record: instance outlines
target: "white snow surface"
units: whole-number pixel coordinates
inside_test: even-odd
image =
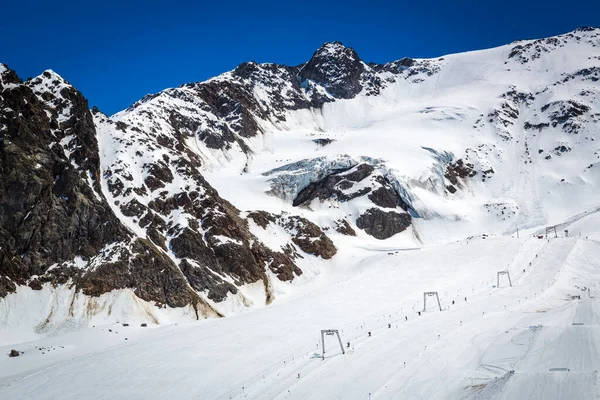
[[[599,340],[598,321],[600,282],[600,241],[582,238],[541,239],[500,237],[465,241],[422,249],[378,252],[347,247],[341,253],[347,264],[330,268],[304,290],[270,306],[236,316],[174,325],[153,325],[142,329],[138,321],[121,312],[120,322],[132,322],[128,328],[116,323],[102,325],[99,319],[95,327],[15,345],[1,346],[1,354],[17,347],[23,355],[0,362],[0,397],[5,398],[115,398],[160,397],[218,399],[241,398],[367,399],[433,399],[590,399],[598,397]],[[326,354],[322,360],[320,329],[339,329],[346,354],[342,354],[336,339],[326,335]],[[442,309],[441,313],[433,300],[423,314],[423,291],[438,291]],[[509,269],[513,287],[503,278],[496,289],[496,271]],[[549,371],[553,368],[565,368],[569,371]]]

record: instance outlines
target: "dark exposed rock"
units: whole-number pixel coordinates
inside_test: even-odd
[[[493,109],[487,116],[489,123],[495,123],[499,126],[497,131],[499,135],[503,140],[508,141],[512,139],[512,136],[510,128],[516,123],[520,113],[519,111],[521,107],[529,107],[535,99],[534,94],[517,91],[515,86],[511,86],[511,89],[500,96],[503,100],[499,107]]]
[[[301,249],[305,252],[311,254],[318,256],[324,259],[329,259],[337,253],[337,250],[333,243],[323,232],[317,225],[302,217],[296,216],[290,216],[285,223],[285,227],[291,232],[296,232],[292,240]]]
[[[103,247],[109,243],[128,240],[129,235],[101,196],[99,160],[95,130],[85,99],[72,88],[63,88],[60,92],[63,97],[51,101],[50,106],[40,100],[29,86],[21,85],[2,91],[5,108],[0,111],[0,124],[7,127],[6,147],[1,159],[0,179],[0,270],[16,283],[23,285],[30,275],[42,275],[51,264],[71,260],[77,255],[87,258],[97,255]],[[71,106],[71,117],[60,123],[57,129],[51,128],[53,120],[49,116],[67,108],[67,101]],[[67,145],[70,154],[67,159],[63,148],[56,142],[65,137],[63,132],[68,129],[72,137]],[[37,85],[39,78],[31,81],[31,85]],[[91,177],[92,187],[87,181]]]
[[[503,102],[499,110],[495,109],[488,114],[488,117],[491,123],[496,120],[506,127],[513,125],[513,120],[517,119],[519,115],[519,110],[507,102]]]
[[[550,109],[551,111],[547,117],[552,121],[552,126],[563,125],[562,127],[565,132],[572,133],[578,133],[580,129],[580,122],[578,118],[591,110],[588,106],[573,100],[569,100],[567,101],[557,101],[544,105],[541,109],[542,113]]]
[[[346,202],[368,194],[368,199],[375,205],[385,208],[401,208],[406,212],[410,207],[405,203],[385,176],[381,175],[381,172],[369,164],[360,164],[345,170],[335,172],[320,180],[310,183],[299,192],[293,202],[294,206],[305,204],[309,204],[313,200],[318,199],[323,201],[328,199]],[[337,226],[337,230],[345,234],[355,234],[350,226]],[[351,192],[351,190],[357,182],[362,182],[368,178],[368,183],[362,183],[360,189]]]
[[[459,178],[463,179],[477,175],[477,171],[473,169],[473,165],[469,163],[465,163],[462,159],[458,159],[457,161],[448,165],[444,174],[445,178],[449,180],[453,185],[459,185]]]
[[[189,210],[192,214],[198,213],[199,218],[203,213],[202,226],[205,231],[206,244],[202,236],[187,228],[170,241],[172,252],[180,258],[186,258],[194,261],[194,265],[183,265],[182,270],[194,288],[199,291],[208,291],[210,300],[222,301],[228,293],[237,293],[236,287],[222,280],[218,275],[228,275],[234,278],[237,284],[252,283],[261,280],[266,282],[265,268],[270,268],[281,280],[291,280],[302,273],[289,256],[283,253],[272,251],[264,246],[250,233],[246,221],[239,218],[237,209],[215,195],[204,201],[204,207]],[[274,218],[264,211],[250,213],[249,218],[253,218],[258,224],[264,227]],[[207,213],[202,210],[214,210]]]
[[[253,220],[259,226],[264,229],[268,226],[269,223],[275,223],[278,218],[274,215],[265,211],[260,210],[258,211],[253,211],[248,214],[247,217]]]
[[[366,178],[372,173],[374,169],[371,165],[365,164],[361,164],[356,167],[331,174],[323,179],[311,183],[301,190],[293,201],[293,205],[296,206],[309,202],[315,199],[325,200],[328,199],[336,199],[340,201],[348,201],[354,198],[362,196],[371,191],[371,187],[366,187],[356,192],[350,193],[346,193],[343,191],[350,189],[355,182],[359,182]]]
[[[553,153],[557,155],[557,156],[561,156],[563,154],[561,153],[569,152],[572,150],[571,147],[563,145],[560,145],[553,149]]]
[[[20,84],[24,82],[18,77],[18,76],[15,71],[11,70],[7,65],[3,72],[2,72],[0,76],[1,80],[0,81],[5,83],[3,84]]]
[[[347,99],[352,98],[362,90],[362,86],[360,81],[361,75],[364,71],[364,65],[355,51],[351,48],[345,47],[341,42],[330,42],[325,44],[315,52],[309,62],[303,66],[299,73],[299,78],[301,82],[309,80],[314,82],[324,87],[333,97],[338,98]]]
[[[336,224],[336,231],[342,234],[349,236],[356,236],[356,232],[355,231],[345,219],[342,219],[335,222]]]
[[[290,245],[284,249],[284,252],[277,252],[269,250],[264,245],[257,243],[253,243],[252,248],[253,252],[281,281],[289,281],[293,280],[295,276],[300,276],[302,272],[293,261],[294,258],[298,258],[300,257],[295,250],[290,249]]]
[[[14,293],[16,291],[16,287],[15,283],[11,281],[8,277],[4,276],[0,276],[0,298],[4,297],[8,294],[10,293]]]
[[[233,75],[241,78],[252,87],[258,83],[264,84],[268,82],[268,94],[271,100],[270,109],[276,119],[281,120],[285,120],[284,111],[312,107],[317,107],[318,103],[306,99],[297,77],[299,67],[293,67],[270,63],[258,64],[254,62],[247,62],[241,64],[233,71]],[[292,91],[288,90],[291,86]]]
[[[167,165],[163,162],[164,163],[158,163],[152,164],[147,167],[148,171],[148,175],[145,180],[145,185],[152,191],[164,187],[166,183],[171,183],[173,180],[173,176],[170,170]]]
[[[565,83],[578,78],[581,80],[585,81],[598,82],[600,79],[600,67],[591,67],[585,68],[579,70],[574,73],[570,74],[566,74],[565,78],[560,83]]]
[[[484,181],[489,178],[489,177],[495,173],[496,172],[492,169],[494,168],[489,168],[489,169],[481,171],[482,181]]]
[[[363,180],[369,176],[374,170],[373,166],[366,164],[360,164],[349,172],[343,175],[344,178],[350,181],[355,182],[359,182]]]
[[[334,256],[338,250],[328,236],[315,224],[300,216],[280,215],[275,215],[262,211],[254,211],[248,214],[248,218],[252,219],[258,225],[265,229],[269,223],[273,223],[285,228],[292,237],[292,241],[304,252],[318,256],[324,259],[328,259]]]
[[[403,231],[410,226],[412,219],[408,213],[403,213],[401,214],[394,211],[385,212],[377,208],[368,209],[364,214],[359,216],[356,222],[358,228],[362,229],[368,234],[378,239],[386,239],[391,237],[394,235]]]
[[[14,292],[17,284],[29,286],[38,291],[45,282],[57,285],[69,282],[86,295],[97,296],[115,289],[132,288],[141,299],[175,307],[192,305],[200,315],[220,315],[195,292],[179,267],[156,246],[166,247],[163,232],[166,228],[162,219],[135,198],[121,206],[123,213],[140,219],[140,224],[146,226],[149,239],[131,240],[132,235],[113,214],[101,191],[98,147],[95,126],[85,100],[74,88],[53,73],[48,72],[24,85],[7,88],[1,93],[7,107],[0,111],[0,125],[5,126],[8,133],[0,167],[0,296]],[[151,178],[145,182],[152,188],[172,181],[173,177],[166,164],[168,157],[164,163],[145,166]],[[107,182],[111,192],[145,194],[147,189],[127,187],[120,180]],[[191,206],[190,196],[180,196],[160,203],[159,209]],[[75,267],[72,260],[77,256],[85,263],[94,261],[94,268]],[[118,176],[130,182],[129,171],[124,170]],[[207,188],[207,193],[217,195],[213,188]],[[121,124],[121,130],[131,129],[125,124]],[[180,163],[179,167],[194,168]],[[213,259],[216,255],[208,249]],[[40,278],[31,280],[33,274]]]
[[[16,350],[12,349],[9,354],[9,357],[18,357],[20,354],[20,352]]]
[[[382,186],[375,190],[370,193],[368,197],[375,205],[386,208],[395,208],[401,206],[406,207],[398,195],[390,185],[386,182],[382,182]]]
[[[518,60],[521,64],[525,64],[533,60],[539,59],[543,53],[547,53],[551,51],[553,47],[559,45],[558,41],[550,39],[554,39],[555,38],[551,38],[547,39],[542,39],[534,41],[529,43],[517,45],[512,48],[508,56],[509,59],[513,59]],[[545,40],[551,40],[549,42],[545,42]]]
[[[523,92],[517,91],[515,87],[513,86],[510,91],[505,93],[500,96],[502,98],[510,101],[515,104],[524,105],[531,105],[535,99],[534,95],[530,93]],[[516,113],[515,115],[515,116],[519,113]]]
[[[28,286],[33,290],[39,291],[40,290],[43,288],[42,283],[37,279],[33,279],[29,282]]]
[[[535,129],[539,131],[540,131],[545,128],[549,127],[550,124],[548,123],[531,124],[530,122],[525,122],[524,125],[524,129],[530,130],[528,129]]]
[[[140,203],[137,199],[132,199],[130,202],[125,205],[121,205],[121,210],[124,216],[135,216],[140,217],[145,213],[146,209],[146,207]]]
[[[600,30],[600,28],[598,27],[587,26],[583,26],[576,29],[575,32],[593,32],[599,30]]]
[[[167,147],[174,147],[181,151],[185,149],[185,139],[194,137],[211,149],[229,150],[236,144],[245,153],[250,154],[251,150],[245,140],[261,133],[259,120],[285,121],[288,110],[319,108],[325,103],[344,98],[352,98],[361,92],[367,95],[376,95],[390,82],[395,82],[396,76],[409,77],[425,74],[429,76],[439,71],[439,60],[419,60],[405,59],[383,65],[371,63],[366,66],[353,49],[344,46],[338,42],[329,42],[320,47],[308,62],[298,66],[286,66],[281,64],[244,62],[228,74],[205,82],[187,84],[152,95],[148,95],[128,108],[125,112],[135,114],[138,118],[115,122],[116,129],[139,131],[153,136],[160,145]],[[159,183],[152,178],[147,187],[161,187]],[[258,99],[254,90],[258,85],[264,95]],[[385,79],[380,78],[378,72],[387,72]],[[177,100],[175,107],[172,100]]]
[[[403,58],[399,60],[381,65],[382,64],[369,63],[369,66],[374,70],[379,72],[384,71],[403,76],[405,80],[412,79],[412,83],[419,83],[423,81],[421,80],[413,78],[419,75],[432,76],[440,71],[439,61],[443,61],[443,59],[433,60],[417,60],[409,58]]]
[[[325,146],[330,144],[335,141],[335,139],[325,138],[319,138],[317,139],[313,139],[313,142],[320,146]]]
[[[187,278],[190,284],[195,290],[200,291],[208,290],[208,298],[214,301],[222,301],[227,297],[228,293],[235,294],[237,293],[237,288],[232,284],[223,280],[204,266],[198,265],[192,265],[191,263],[184,259],[180,265],[181,270]]]

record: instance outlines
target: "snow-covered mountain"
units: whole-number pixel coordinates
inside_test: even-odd
[[[21,334],[25,326],[40,335],[124,318],[159,322],[229,315],[296,296],[319,282],[321,275],[353,263],[348,249],[388,250],[446,244],[481,235],[486,237],[530,233],[565,222],[561,230],[599,210],[600,154],[598,123],[600,119],[600,29],[581,28],[573,32],[546,39],[521,41],[497,48],[444,56],[436,59],[403,59],[385,64],[365,63],[354,50],[338,42],[324,43],[304,65],[290,66],[249,62],[205,82],[187,84],[147,96],[112,117],[90,108],[82,94],[51,70],[23,83],[6,65],[0,65],[0,134],[5,139],[0,167],[0,328]]]

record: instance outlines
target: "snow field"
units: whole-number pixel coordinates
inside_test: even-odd
[[[599,291],[600,244],[596,241],[572,238],[554,240],[491,238],[428,248],[369,255],[346,270],[338,267],[324,275],[313,291],[238,316],[142,330],[125,345],[98,339],[108,325],[26,344],[25,354],[0,369],[0,393],[1,397],[40,398],[66,397],[61,388],[69,385],[68,399],[98,393],[111,398],[130,398],[150,393],[154,396],[173,396],[179,398],[322,398],[357,399],[380,398],[417,399],[474,398],[485,389],[495,398],[544,398],[544,387],[528,388],[532,378],[541,385],[550,382],[561,383],[561,393],[578,395],[578,384],[591,382],[595,365],[594,351],[598,335],[581,333],[593,331],[597,301],[579,288],[589,288],[592,296]],[[72,352],[37,355],[55,367],[38,371],[39,364],[32,359],[32,347],[86,342],[88,337],[93,345],[76,347]],[[334,337],[326,337],[327,355],[321,360],[320,329],[340,329],[343,343],[352,343],[343,356]],[[431,307],[421,316],[423,291],[438,290],[444,312]],[[496,272],[509,267],[514,286],[495,288]],[[553,367],[569,367],[573,372],[547,372]],[[582,294],[582,300],[570,300],[570,294]],[[581,330],[571,322],[585,322]],[[556,378],[557,374],[573,374],[566,378]],[[119,336],[132,327],[119,329]],[[591,383],[585,390],[595,390]]]

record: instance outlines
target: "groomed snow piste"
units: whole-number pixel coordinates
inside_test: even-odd
[[[232,398],[379,399],[592,399],[598,396],[599,336],[600,241],[582,238],[524,239],[501,237],[466,240],[443,246],[368,254],[365,250],[347,250],[342,256],[348,261],[361,258],[359,262],[330,270],[305,294],[260,310],[226,318],[163,326],[109,324],[18,345],[23,355],[0,363],[0,393],[3,398],[181,398],[226,399]],[[326,335],[326,354],[322,360],[320,329],[339,329],[346,354],[342,354],[336,339]],[[423,291],[438,291],[442,312],[433,299],[423,313]],[[509,270],[513,287],[504,276],[496,288],[497,271]],[[0,351],[7,353],[11,346],[3,346]]]

